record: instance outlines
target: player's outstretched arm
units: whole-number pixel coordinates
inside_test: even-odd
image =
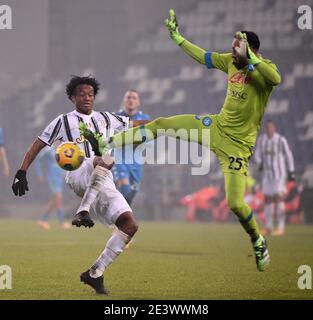
[[[263,77],[267,83],[268,83],[273,86],[276,86],[280,84],[281,82],[281,77],[278,71],[275,66],[264,62],[262,62],[257,65],[256,64],[256,68]]]
[[[170,18],[165,20],[165,24],[167,27],[169,31],[171,39],[178,45],[179,45],[184,52],[197,61],[202,64],[205,64],[205,57],[206,51],[203,49],[193,44],[187,40],[180,34],[179,29],[178,22],[175,13],[173,9],[170,9],[169,12]]]
[[[28,149],[25,155],[20,168],[17,172],[14,178],[12,189],[15,195],[21,196],[25,194],[25,192],[29,190],[28,187],[28,182],[26,176],[27,171],[29,167],[38,154],[46,145],[46,144],[39,139],[37,138]]]

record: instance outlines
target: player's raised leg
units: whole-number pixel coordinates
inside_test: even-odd
[[[111,137],[109,141],[110,145],[114,145],[116,147],[133,142],[135,144],[155,139],[157,137],[163,135],[178,137],[183,140],[195,142],[201,144],[206,143],[203,140],[203,131],[212,121],[209,116],[199,116],[192,114],[185,114],[183,115],[177,115],[170,117],[160,117],[144,125],[134,128]],[[203,125],[203,121],[207,121],[207,124]]]
[[[103,137],[93,133],[85,127],[80,126],[81,133],[91,144],[95,153],[102,154],[108,149],[111,148],[120,147],[124,145],[137,144],[155,139],[159,136],[165,135],[170,136],[184,140],[191,141],[208,146],[209,142],[208,134],[204,130],[209,128],[214,118],[210,115],[200,116],[193,114],[185,114],[183,115],[177,115],[170,117],[160,117],[146,124],[129,129],[128,131],[119,133],[109,138],[108,141],[104,141]]]
[[[104,156],[102,157],[95,157],[93,161],[93,165],[95,168],[92,173],[88,185],[81,202],[74,219],[73,218],[72,224],[78,227],[83,226],[91,228],[94,224],[94,223],[89,214],[90,207],[95,200],[97,196],[104,184],[106,179],[110,179],[108,177],[109,171],[112,167],[114,163],[113,157],[108,156]]]
[[[251,209],[244,200],[244,195],[246,187],[246,176],[239,174],[232,173],[226,172],[224,175],[225,183],[225,187],[227,202],[229,207],[237,216],[241,224],[250,237],[252,242],[255,253],[257,267],[259,271],[264,271],[269,263],[269,256],[267,248],[266,241],[260,233],[258,225],[255,217]]]

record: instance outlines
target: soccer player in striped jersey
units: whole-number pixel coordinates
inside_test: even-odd
[[[173,10],[171,8],[170,17],[166,22],[172,40],[186,53],[201,64],[206,65],[209,69],[216,68],[227,74],[228,85],[226,98],[220,113],[216,115],[197,115],[193,114],[172,116],[168,118],[158,118],[148,124],[132,129],[127,132],[118,134],[106,140],[100,137],[96,137],[85,127],[81,126],[81,131],[86,138],[92,141],[90,137],[97,138],[94,148],[104,150],[131,143],[139,143],[158,137],[158,132],[170,129],[167,134],[177,137],[179,130],[184,129],[185,135],[184,139],[202,144],[214,151],[220,163],[224,175],[226,196],[228,205],[237,216],[242,226],[249,235],[253,245],[258,271],[264,271],[269,263],[269,256],[265,239],[260,233],[256,219],[249,205],[244,200],[244,196],[249,168],[249,163],[266,106],[271,94],[276,86],[282,81],[275,65],[269,60],[262,58],[259,53],[260,42],[258,37],[254,32],[248,31],[237,32],[234,36],[232,43],[232,53],[226,53],[208,52],[185,39],[179,32],[177,19]],[[209,128],[210,145],[203,131],[207,132]],[[194,129],[198,130],[196,135]]]
[[[94,223],[88,214],[91,206],[101,222],[110,225],[115,225],[116,229],[106,244],[105,248],[91,268],[81,274],[80,278],[82,282],[91,286],[99,293],[106,294],[108,293],[103,284],[103,274],[105,270],[119,255],[137,231],[138,227],[131,209],[121,193],[116,189],[110,169],[114,162],[110,156],[100,157],[94,154],[87,140],[80,134],[79,123],[83,122],[89,129],[98,134],[108,137],[115,132],[124,131],[128,129],[130,125],[138,125],[146,122],[140,121],[129,121],[128,117],[118,116],[109,112],[98,112],[93,110],[95,98],[99,89],[99,83],[93,77],[80,77],[74,76],[68,84],[66,90],[69,99],[75,105],[75,110],[64,115],[60,115],[53,120],[34,141],[27,151],[20,167],[15,176],[12,187],[14,194],[22,197],[28,189],[26,173],[34,159],[45,146],[50,146],[57,141],[61,142],[70,141],[76,142],[85,152],[86,159],[79,168],[66,174],[66,182],[69,186],[78,196],[83,198],[72,224],[78,226],[92,227]]]
[[[285,212],[284,197],[286,193],[286,181],[293,181],[295,177],[294,159],[286,138],[276,132],[276,128],[275,123],[270,119],[266,124],[266,133],[261,135],[258,140],[257,146],[254,159],[262,171],[262,190],[265,196],[265,210],[266,228],[263,233],[266,234],[280,235],[284,234],[285,228]],[[273,219],[276,213],[278,225],[275,231],[273,229]]]

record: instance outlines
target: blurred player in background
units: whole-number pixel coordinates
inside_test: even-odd
[[[209,219],[209,215],[213,210],[215,208],[215,204],[213,202],[218,196],[221,192],[220,188],[213,186],[208,186],[203,188],[191,194],[189,194],[180,199],[180,204],[186,207],[185,220],[189,222],[193,222],[197,219],[204,221]],[[211,214],[213,218],[217,218],[219,216]]]
[[[75,105],[75,110],[66,114],[62,114],[55,118],[34,141],[27,151],[21,165],[14,178],[12,189],[16,196],[23,196],[28,189],[28,182],[26,177],[27,171],[41,150],[46,146],[50,146],[55,142],[75,141],[80,148],[84,150],[86,158],[82,165],[76,170],[67,172],[66,182],[69,186],[82,200],[72,224],[78,226],[92,227],[94,223],[89,214],[91,206],[101,222],[111,226],[115,225],[117,229],[113,233],[99,257],[91,267],[80,275],[80,280],[95,289],[96,293],[109,294],[103,283],[103,274],[107,267],[124,251],[125,247],[137,231],[138,227],[131,209],[121,193],[116,189],[111,171],[114,161],[110,156],[103,157],[95,156],[88,142],[80,133],[78,124],[83,123],[99,135],[106,137],[111,135],[115,132],[127,130],[130,125],[139,125],[145,122],[135,120],[130,122],[128,117],[118,116],[109,112],[98,112],[93,110],[95,98],[99,90],[99,84],[96,78],[73,76],[66,88],[68,99]]]
[[[3,175],[6,177],[8,177],[10,173],[9,166],[6,154],[6,151],[4,145],[3,129],[0,126],[0,163],[1,161]]]
[[[55,151],[53,147],[46,146],[37,157],[35,162],[35,166],[37,178],[40,183],[44,183],[43,165],[46,165],[46,172],[45,176],[51,193],[51,197],[44,211],[44,213],[38,221],[39,226],[46,230],[50,229],[50,225],[48,222],[51,213],[56,209],[57,216],[62,228],[64,229],[68,229],[71,227],[69,223],[65,222],[65,215],[63,206],[63,202],[64,180],[66,172],[59,167],[55,159]]]
[[[184,129],[185,136],[180,138],[202,144],[214,151],[219,161],[224,174],[226,198],[229,207],[237,216],[244,229],[249,235],[254,249],[257,267],[259,271],[264,271],[269,263],[269,256],[265,239],[260,233],[256,219],[251,209],[244,200],[244,196],[246,188],[246,181],[249,171],[249,163],[266,106],[271,94],[276,86],[280,84],[281,78],[276,66],[269,60],[262,58],[259,53],[260,42],[258,37],[254,32],[248,31],[237,32],[234,36],[231,46],[233,52],[223,54],[207,51],[189,42],[179,33],[177,20],[174,11],[170,9],[170,19],[165,20],[172,40],[186,53],[201,64],[206,65],[209,69],[216,68],[227,74],[228,78],[227,95],[223,106],[219,114],[199,116],[194,114],[173,116],[168,118],[158,118],[150,123],[114,136],[106,140],[101,137],[97,137],[87,130],[81,130],[82,134],[92,142],[94,149],[103,149],[99,152],[103,152],[108,148],[112,148],[131,143],[139,143],[156,138],[160,129],[173,129],[169,135],[177,136],[177,130]],[[210,141],[207,137],[207,129],[209,129]],[[195,129],[198,129],[197,134],[193,134]],[[96,137],[97,143],[93,143]]]
[[[134,158],[135,148],[137,147],[131,146],[124,146],[123,148],[115,149],[114,151],[115,165],[112,169],[118,190],[120,191],[130,206],[136,194],[139,190],[141,181],[143,176],[143,158],[138,159],[139,152]],[[131,89],[125,93],[123,101],[123,110],[117,113],[118,116],[128,117],[130,121],[137,120],[150,120],[150,117],[146,114],[139,110],[140,106],[140,97],[138,91]]]
[[[286,220],[284,198],[286,194],[286,185],[287,181],[295,181],[295,176],[294,159],[286,138],[277,133],[275,123],[270,119],[266,124],[266,133],[259,137],[255,154],[255,160],[262,172],[262,190],[265,196],[265,214],[266,228],[263,233],[267,234],[280,235],[284,234],[285,228],[285,218]],[[273,220],[276,215],[278,224],[276,230],[274,230]]]

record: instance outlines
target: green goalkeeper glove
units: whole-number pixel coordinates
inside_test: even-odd
[[[175,13],[173,9],[170,9],[169,11],[170,19],[166,19],[165,21],[165,25],[167,26],[170,33],[170,36],[175,43],[180,46],[184,41],[186,39],[179,33],[178,28],[178,24],[177,19]]]
[[[242,42],[240,48],[239,47],[240,52],[238,51],[241,55],[245,54],[248,60],[249,64],[252,64],[253,66],[259,64],[261,61],[257,55],[252,51],[247,40],[247,37],[245,33],[237,32],[236,31],[236,35]],[[242,51],[243,49],[244,51],[244,52]]]
[[[80,132],[84,137],[91,145],[94,152],[96,156],[101,156],[105,154],[109,149],[107,144],[105,140],[102,135],[102,134],[92,132],[90,129],[88,129],[87,125],[82,122],[80,122],[79,127]]]

